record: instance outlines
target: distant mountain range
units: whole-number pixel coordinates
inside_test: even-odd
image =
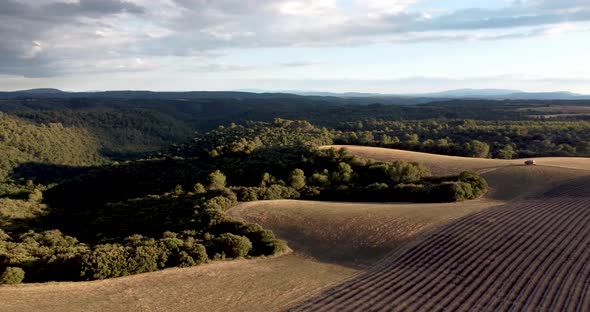
[[[275,91],[277,92],[294,94],[306,96],[320,96],[343,97],[351,98],[356,97],[374,97],[385,98],[389,97],[408,98],[423,98],[446,99],[496,99],[500,100],[507,99],[524,99],[547,100],[571,100],[590,99],[590,95],[578,94],[566,91],[548,92],[527,92],[519,90],[507,89],[457,89],[447,91],[428,93],[400,94],[366,93],[349,92],[343,93],[288,90]],[[263,93],[268,91],[256,89],[245,89],[240,91],[246,92]]]
[[[0,92],[0,98],[24,98],[28,97],[51,98],[79,98],[83,97],[94,98],[115,98],[138,99],[148,98],[161,99],[192,99],[233,97],[248,98],[255,97],[259,98],[290,97],[303,96],[328,99],[329,98],[340,98],[344,102],[353,102],[359,104],[370,104],[377,99],[384,104],[417,104],[430,102],[434,100],[457,99],[525,100],[590,100],[590,95],[578,94],[566,91],[550,92],[526,92],[518,90],[504,89],[461,89],[430,93],[406,94],[390,94],[349,92],[345,93],[302,91],[291,90],[271,91],[255,89],[250,89],[231,91],[192,91],[172,92],[142,91],[130,90],[86,92],[68,92],[57,89],[47,88],[34,89],[6,92]]]
[[[565,91],[549,92],[526,92],[518,90],[502,89],[460,89],[456,90],[452,90],[434,93],[418,94],[412,95],[414,96],[444,98],[474,98],[497,99],[524,99],[547,100],[567,100],[586,99],[590,99],[590,95],[577,94],[575,93]]]

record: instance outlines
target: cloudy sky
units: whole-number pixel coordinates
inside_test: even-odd
[[[226,90],[245,89],[379,92],[384,93],[414,93],[460,88],[502,88],[542,91],[564,90],[590,94],[590,0],[0,0],[0,90],[52,87],[73,91],[118,89],[167,90]]]

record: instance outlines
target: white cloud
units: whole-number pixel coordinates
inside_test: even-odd
[[[279,12],[286,15],[303,16],[307,17],[312,16],[324,15],[332,12],[337,9],[336,0],[289,0],[287,1],[278,1],[277,7]]]
[[[43,46],[41,42],[39,41],[32,41],[30,48],[21,55],[21,58],[26,59],[30,59],[34,58],[43,51]]]
[[[355,4],[357,7],[366,9],[374,14],[376,12],[380,14],[393,14],[402,12],[406,10],[410,6],[416,2],[416,0],[355,0]]]
[[[127,64],[129,59],[151,59],[169,57],[213,56],[229,49],[267,47],[364,45],[378,43],[408,43],[430,41],[484,41],[536,36],[555,36],[566,33],[589,30],[579,24],[590,21],[590,0],[523,0],[510,2],[502,9],[469,9],[435,13],[414,9],[415,0],[358,0],[348,1],[326,0],[82,0],[3,0],[0,4],[0,35],[4,41],[0,49],[0,73],[34,76],[57,75],[80,70],[80,66],[88,65],[87,71],[96,70],[116,63]],[[206,61],[215,64],[214,56]],[[122,68],[134,68],[122,64]]]

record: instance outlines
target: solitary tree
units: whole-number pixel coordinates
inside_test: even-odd
[[[472,141],[466,144],[466,148],[468,156],[473,157],[483,158],[487,158],[489,155],[490,147],[487,143],[476,140],[472,140]]]
[[[219,170],[217,170],[208,175],[208,181],[209,183],[208,188],[211,190],[216,190],[225,188],[226,184],[226,176]]]
[[[204,186],[200,183],[196,183],[194,186],[194,191],[197,193],[206,193],[206,190]]]
[[[25,276],[25,273],[23,269],[18,267],[7,267],[4,271],[0,276],[0,284],[17,284],[22,282]]]
[[[304,171],[300,169],[294,169],[291,173],[289,178],[290,180],[290,185],[294,188],[298,190],[304,187],[305,187],[306,183]]]

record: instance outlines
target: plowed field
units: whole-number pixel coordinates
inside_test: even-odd
[[[294,309],[296,311],[589,311],[590,305],[590,177],[583,177],[564,184],[533,199],[516,201],[479,212],[450,223],[431,234],[426,239],[359,276]]]

